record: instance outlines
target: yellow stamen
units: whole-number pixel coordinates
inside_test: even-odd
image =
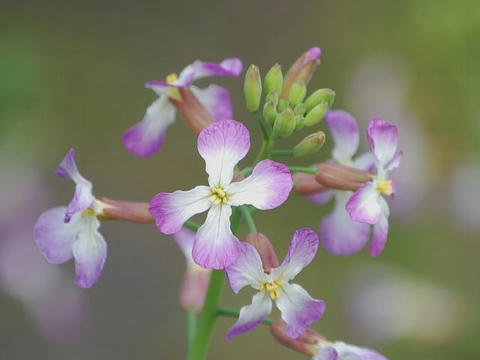
[[[228,196],[226,192],[220,187],[215,187],[211,189],[212,196],[211,194],[210,201],[215,205],[217,205],[221,203],[226,204],[228,201]]]
[[[181,101],[182,98],[178,88],[172,87],[171,87],[169,91],[168,96],[176,100]],[[178,77],[176,73],[172,73],[166,76],[166,82],[171,85],[175,84],[178,79]]]
[[[87,209],[83,211],[82,211],[81,215],[84,216],[95,215],[95,210],[91,208],[89,208]]]
[[[392,182],[389,180],[381,180],[377,182],[377,191],[381,194],[383,194],[389,196],[391,195],[393,190],[392,187]]]
[[[267,292],[272,300],[276,300],[280,295],[280,293],[279,289],[282,285],[284,283],[280,280],[275,280],[275,281],[267,283],[262,283],[260,286],[260,290],[265,291]]]

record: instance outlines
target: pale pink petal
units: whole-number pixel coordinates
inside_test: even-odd
[[[227,120],[232,119],[232,108],[230,96],[229,92],[224,88],[217,85],[213,84],[204,89],[200,89],[194,86],[191,86],[190,89],[202,105],[213,115],[216,120]]]
[[[372,182],[368,182],[356,191],[348,200],[345,207],[351,218],[354,221],[371,224],[375,224],[380,216],[381,210],[379,202],[380,195],[378,193],[375,186]]]
[[[358,148],[359,142],[359,131],[357,122],[352,115],[345,111],[339,110],[329,111],[325,117],[325,121],[329,128],[334,144],[333,155],[334,159],[341,162],[345,159],[350,159],[354,155]]]
[[[193,245],[196,233],[188,228],[183,227],[178,231],[173,236],[178,246],[179,246],[188,262],[193,261],[192,257],[192,253]]]
[[[375,172],[376,170],[375,162],[375,158],[373,154],[369,152],[367,152],[360,155],[353,160],[353,167],[360,170],[369,171]]]
[[[315,194],[309,195],[306,196],[308,200],[319,205],[321,205],[327,203],[332,197],[335,191],[327,190],[326,191],[322,191]]]
[[[382,213],[379,217],[376,223],[373,228],[372,240],[370,244],[369,251],[370,255],[373,257],[380,255],[384,248],[387,240],[388,234],[389,223],[388,222],[388,218]]]
[[[392,160],[396,151],[398,140],[398,130],[396,126],[392,125],[380,118],[377,118],[370,121],[367,130],[367,136],[371,149],[379,163],[383,166]]]
[[[397,168],[400,164],[403,157],[403,151],[399,151],[390,162],[387,166],[386,170],[389,171],[391,171]]]
[[[209,175],[209,183],[211,187],[224,186],[230,183],[233,177],[234,169],[235,165],[247,154],[250,147],[250,136],[246,127],[239,122],[232,120],[221,120],[209,125],[202,130],[199,135],[197,145],[200,154],[206,163],[206,170]]]

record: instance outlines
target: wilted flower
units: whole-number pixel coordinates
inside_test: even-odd
[[[102,214],[102,203],[95,199],[92,193],[92,184],[81,175],[77,168],[75,161],[75,149],[70,149],[56,171],[57,176],[72,179],[76,185],[74,197],[67,207],[56,207],[48,210],[41,214],[34,228],[34,239],[40,250],[50,263],[57,264],[66,262],[73,257],[75,261],[76,284],[84,288],[89,288],[97,281],[103,269],[107,253],[107,245],[103,237],[98,230],[100,223],[97,216]]]
[[[230,229],[230,218],[232,211],[232,206],[251,205],[262,210],[272,209],[282,204],[287,198],[293,185],[290,172],[285,165],[269,160],[263,160],[256,165],[249,177],[237,182],[232,182],[235,166],[248,152],[250,145],[250,138],[248,130],[239,122],[232,120],[222,120],[214,123],[203,129],[198,138],[198,150],[206,163],[206,171],[209,175],[208,186],[198,186],[188,191],[176,191],[172,193],[159,193],[151,200],[150,211],[154,217],[158,228],[162,233],[173,234],[180,230],[185,221],[194,215],[208,210],[208,214],[204,224],[198,230],[193,247],[193,257],[196,263],[205,268],[223,269],[234,261],[239,252],[240,242]]]
[[[240,254],[232,265],[226,268],[226,274],[232,290],[237,293],[244,287],[248,285],[259,291],[253,298],[252,303],[241,308],[238,322],[226,333],[226,339],[230,339],[240,334],[250,331],[260,324],[271,311],[273,301],[280,311],[282,319],[287,323],[286,333],[289,337],[296,338],[302,334],[311,324],[322,316],[325,310],[325,304],[323,300],[314,299],[299,285],[289,283],[300,271],[312,261],[318,248],[318,237],[315,232],[307,228],[296,231],[293,237],[287,254],[282,264],[276,268],[272,268],[269,274],[264,272],[261,258],[255,248],[249,243],[242,243]]]
[[[145,157],[151,156],[160,149],[164,142],[166,130],[175,121],[175,106],[179,111],[191,129],[197,133],[204,127],[216,120],[232,119],[232,114],[230,96],[227,90],[220,86],[213,84],[203,90],[190,84],[196,80],[212,76],[219,76],[234,77],[239,76],[243,69],[241,61],[236,58],[228,58],[219,63],[202,62],[198,60],[184,68],[178,77],[174,74],[167,75],[166,81],[151,81],[146,83],[146,87],[151,89],[158,94],[159,98],[152,103],[147,109],[143,120],[127,130],[123,136],[123,144],[129,151],[138,156]]]

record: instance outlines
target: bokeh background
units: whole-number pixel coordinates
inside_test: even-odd
[[[0,359],[182,359],[185,353],[185,318],[176,301],[185,260],[174,242],[151,226],[104,222],[101,228],[110,248],[102,279],[90,290],[81,290],[73,284],[73,263],[57,266],[47,264],[32,242],[32,226],[42,210],[70,201],[73,184],[54,176],[54,170],[68,148],[75,147],[80,171],[93,182],[95,195],[143,201],[160,191],[187,189],[205,179],[203,163],[194,148],[195,140],[181,120],[171,127],[163,151],[148,159],[138,159],[123,149],[120,139],[123,131],[139,120],[156,95],[142,86],[145,81],[164,77],[196,59],[215,61],[232,56],[259,65],[263,74],[277,61],[286,69],[299,54],[315,44],[322,47],[324,57],[308,89],[330,87],[338,93],[334,107],[352,112],[363,127],[375,115],[399,125],[404,162],[395,174],[400,191],[392,202],[391,231],[385,252],[379,258],[371,259],[365,250],[348,258],[334,256],[321,249],[314,263],[297,279],[314,295],[327,301],[327,313],[314,327],[328,337],[378,349],[390,359],[480,359],[480,327],[478,265],[480,225],[480,141],[480,1],[380,1],[182,1],[1,1],[0,13]],[[303,357],[275,343],[266,326],[226,343],[222,336],[233,323],[232,318],[218,320],[209,359],[299,359]],[[320,207],[294,196],[277,211],[257,214],[259,229],[269,235],[282,257],[294,230],[307,225],[316,228],[332,204]],[[241,79],[218,79],[233,93],[235,118],[255,130],[253,117],[244,108]],[[246,303],[252,294],[247,290],[235,298],[227,288],[222,302],[238,306]],[[329,139],[323,151],[298,163],[306,165],[329,157]]]

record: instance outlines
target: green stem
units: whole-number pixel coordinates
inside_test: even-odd
[[[249,210],[246,206],[241,206],[239,208],[242,213],[244,219],[251,233],[257,233],[257,229],[253,218]]]
[[[286,149],[282,150],[274,150],[271,152],[271,156],[275,156],[279,157],[284,156],[293,156],[293,150],[289,149]]]
[[[290,166],[288,167],[291,172],[294,172],[303,173],[316,175],[318,173],[318,169],[311,168],[307,167],[295,166]]]
[[[259,110],[258,110],[254,112],[254,115],[256,119],[262,133],[264,140],[268,140],[269,139],[269,135],[267,130],[262,116]]]
[[[217,314],[218,316],[222,316],[234,318],[238,318],[240,313],[238,310],[233,309],[229,308],[219,307],[217,310]],[[266,325],[271,325],[274,321],[273,319],[267,317],[261,322]]]
[[[196,313],[194,308],[189,308],[187,314],[187,338],[188,352],[190,353],[193,340],[195,335],[196,327]]]
[[[269,158],[269,157],[274,146],[274,140],[270,138],[268,138],[263,141],[261,149],[255,161],[255,164],[261,161],[262,160]]]
[[[253,170],[253,167],[247,167],[243,169],[239,172],[244,176],[247,176],[251,174]]]
[[[211,276],[203,308],[198,318],[197,325],[194,338],[192,342],[191,349],[188,354],[188,360],[204,360],[206,357],[217,313],[217,309],[225,282],[225,276],[223,271],[219,270],[213,270]],[[231,229],[234,234],[237,233],[240,223],[240,211],[234,210],[231,219]]]
[[[194,231],[197,231],[200,226],[201,225],[193,221],[189,220],[184,223],[184,226]]]

